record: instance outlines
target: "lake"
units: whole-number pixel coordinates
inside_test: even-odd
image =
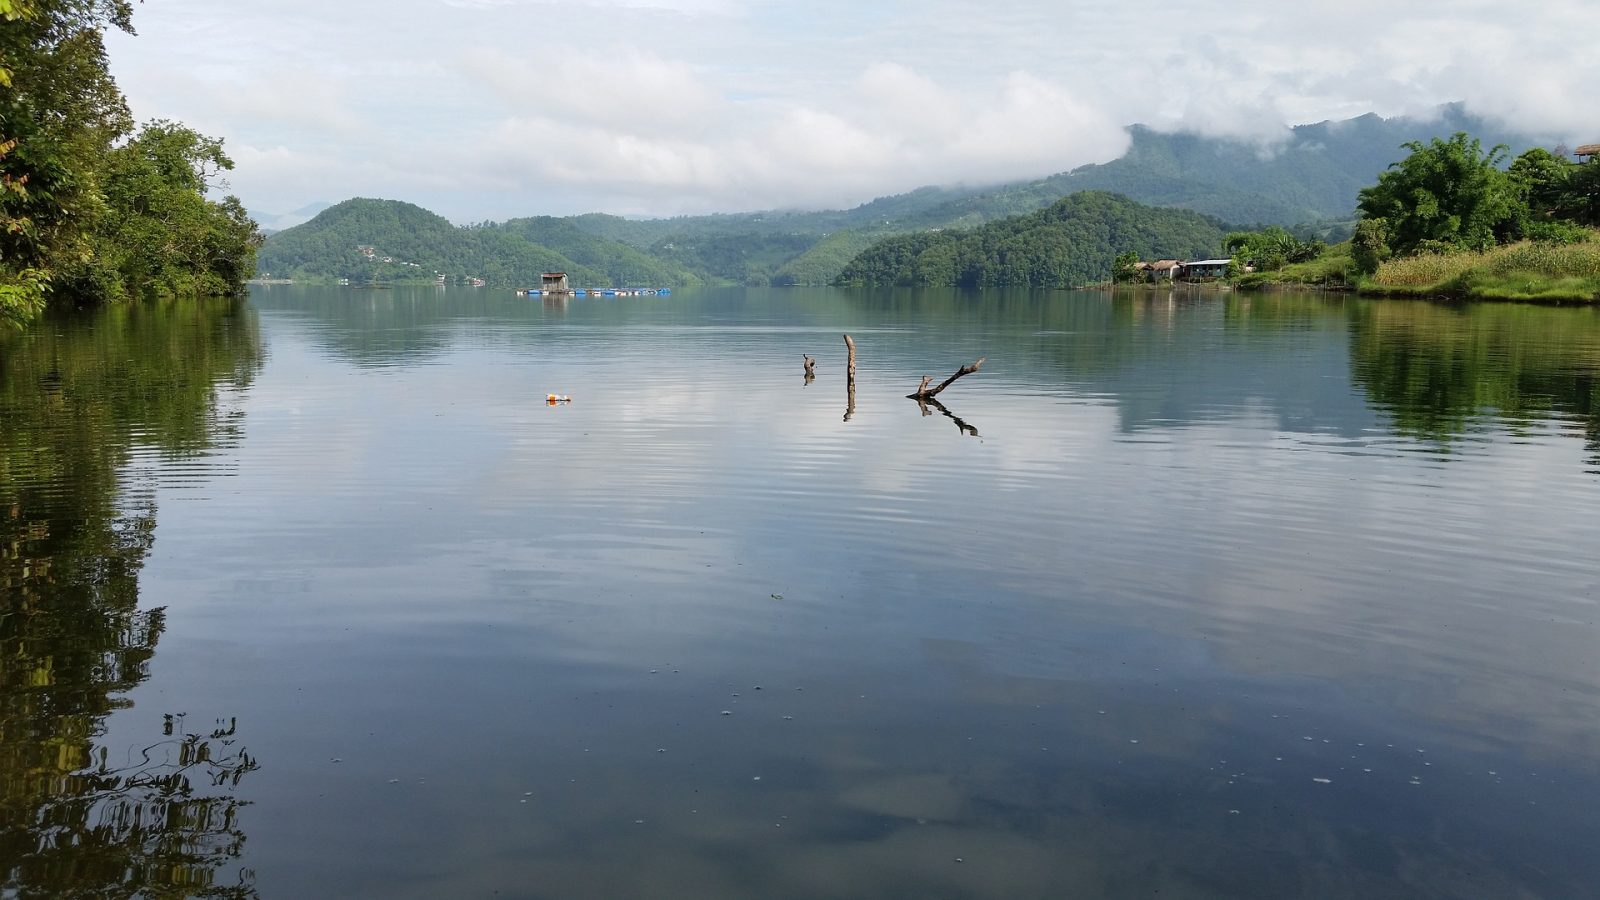
[[[230,897],[1580,897],[1600,894],[1600,557],[1600,309],[1445,305],[1298,294],[725,290],[559,302],[491,290],[270,287],[243,301],[179,302],[52,317],[0,347],[0,896],[200,895]],[[905,394],[982,356],[986,363],[924,408]],[[853,398],[845,379],[844,332],[861,356]]]

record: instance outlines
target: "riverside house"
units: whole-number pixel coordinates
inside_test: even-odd
[[[1183,263],[1177,276],[1187,281],[1213,280],[1225,278],[1232,263],[1232,259],[1211,259]]]

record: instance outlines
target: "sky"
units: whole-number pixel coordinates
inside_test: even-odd
[[[1447,101],[1525,134],[1578,144],[1600,139],[1600,10],[1592,0],[839,0],[146,0],[135,8],[136,36],[110,35],[111,65],[137,119],[172,118],[223,140],[236,165],[230,187],[266,225],[291,225],[305,206],[363,196],[413,201],[458,222],[591,212],[652,216],[781,208],[839,208],[925,185],[992,184],[1040,177],[1121,156],[1132,123],[1273,145],[1291,125],[1366,114],[1427,116]]]

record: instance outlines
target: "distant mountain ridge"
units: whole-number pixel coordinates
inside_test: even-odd
[[[566,217],[532,217],[459,228],[423,209],[394,201],[351,200],[324,210],[307,222],[271,235],[261,253],[261,270],[301,278],[382,278],[385,272],[357,251],[357,245],[376,246],[386,255],[419,264],[428,279],[434,270],[456,277],[479,277],[502,287],[534,284],[542,267],[563,269],[583,284],[676,286],[697,283],[822,284],[831,283],[854,257],[883,238],[920,231],[966,229],[1039,210],[1082,191],[1110,191],[1147,205],[1191,210],[1237,225],[1295,225],[1353,219],[1357,192],[1404,155],[1401,144],[1468,131],[1489,144],[1507,143],[1515,154],[1538,142],[1505,132],[1451,104],[1431,118],[1382,118],[1375,115],[1296,127],[1280,142],[1266,144],[1130,127],[1131,149],[1120,159],[1030,181],[990,187],[927,187],[874,200],[848,210],[801,211],[785,210],[638,220],[598,213]],[[415,225],[417,236],[393,231]]]
[[[1116,254],[1130,250],[1145,258],[1195,259],[1216,253],[1227,231],[1218,219],[1187,210],[1151,207],[1109,192],[1085,191],[1070,195],[1036,212],[991,222],[971,230],[926,231],[885,238],[859,254],[845,266],[837,281],[853,285],[1072,288],[1109,278]]]

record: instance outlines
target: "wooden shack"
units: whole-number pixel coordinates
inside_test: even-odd
[[[1581,146],[1576,149],[1575,154],[1581,161],[1591,157],[1600,156],[1600,144],[1590,144]]]
[[[543,294],[570,294],[571,290],[567,274],[563,272],[547,272],[542,274],[541,290]]]

